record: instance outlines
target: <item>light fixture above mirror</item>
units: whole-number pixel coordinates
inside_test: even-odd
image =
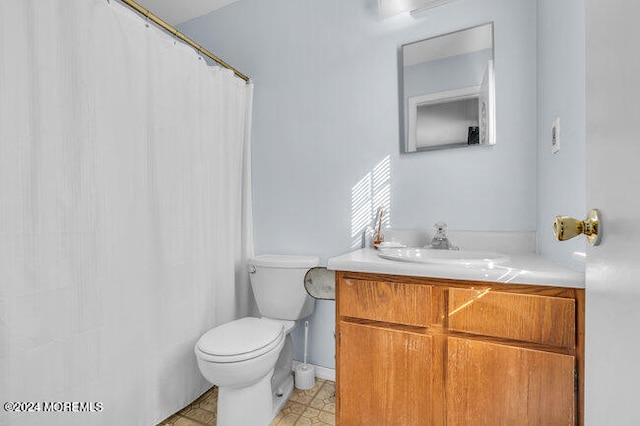
[[[455,0],[379,0],[379,11],[381,19],[385,19],[399,14],[408,12],[415,13],[421,12],[424,10],[443,5],[451,2]]]

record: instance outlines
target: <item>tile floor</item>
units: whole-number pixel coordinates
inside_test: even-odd
[[[313,425],[335,425],[335,386],[334,382],[316,379],[316,385],[311,390],[304,390],[294,389],[292,394],[280,413],[274,419],[270,426]],[[216,425],[217,395],[217,387],[213,387],[192,403],[180,411],[159,424],[159,426],[189,426]]]

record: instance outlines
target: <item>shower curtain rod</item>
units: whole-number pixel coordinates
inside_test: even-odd
[[[163,29],[211,59],[222,66],[234,72],[234,74],[249,83],[250,78],[239,71],[212,53],[207,50],[199,44],[187,37],[172,26],[148,10],[139,5],[135,0],[118,0],[120,1],[159,26]]]

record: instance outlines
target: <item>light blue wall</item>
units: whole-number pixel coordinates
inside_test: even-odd
[[[401,229],[430,229],[436,221],[445,220],[453,230],[535,230],[536,221],[536,2],[532,0],[461,0],[434,10],[417,20],[405,15],[382,21],[378,17],[377,0],[241,0],[218,11],[183,24],[179,29],[246,73],[255,81],[253,128],[253,185],[255,240],[256,252],[311,254],[327,258],[352,250],[352,190],[379,162],[389,159],[391,179],[391,226]],[[398,96],[398,48],[403,44],[494,20],[497,122],[497,146],[400,155]],[[310,362],[334,368],[334,302],[318,302],[311,320]],[[300,333],[296,333],[296,357],[301,358]]]
[[[583,220],[587,214],[586,197],[585,140],[585,6],[583,0],[538,0],[538,162],[538,251],[543,255],[575,269],[584,269],[584,265],[574,260],[572,256],[573,251],[585,252],[585,240],[584,236],[563,242],[555,241],[552,231],[552,222],[556,215],[567,215]],[[561,124],[560,141],[560,150],[556,155],[551,152],[551,126],[556,117],[560,117]]]

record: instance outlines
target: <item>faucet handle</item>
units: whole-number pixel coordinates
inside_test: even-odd
[[[447,224],[445,222],[441,221],[435,223],[434,227],[436,234],[443,234],[445,233],[447,228]]]
[[[428,247],[434,249],[457,250],[460,248],[452,246],[446,234],[447,224],[441,221],[434,224],[434,234],[431,243]]]

